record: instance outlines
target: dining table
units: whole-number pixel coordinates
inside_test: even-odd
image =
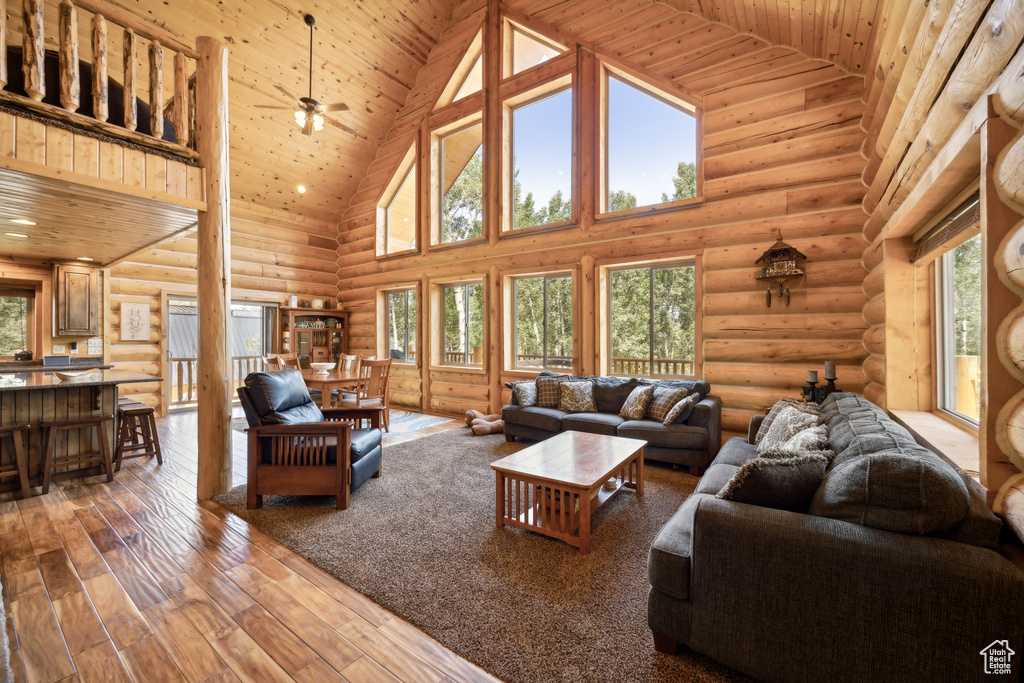
[[[344,370],[336,368],[325,374],[318,373],[314,368],[301,369],[303,379],[307,387],[321,391],[321,408],[326,409],[331,407],[332,399],[332,392],[341,389],[355,389],[359,384],[360,379],[358,369]]]

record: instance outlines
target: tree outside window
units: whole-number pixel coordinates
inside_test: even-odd
[[[416,354],[416,294],[414,289],[387,292],[386,298],[387,320],[388,356],[394,360],[411,362],[415,360]]]
[[[573,289],[571,275],[552,275],[548,276],[518,278],[513,281],[514,299],[514,368],[531,370],[550,369],[563,371],[572,369],[573,331]]]
[[[442,288],[443,310],[443,354],[442,363],[449,365],[462,365],[483,367],[484,300],[482,283],[465,283],[463,284],[447,285]]]
[[[940,385],[944,388],[940,393],[941,408],[976,423],[980,417],[981,374],[980,369],[982,306],[982,269],[981,236],[977,235],[941,257],[937,269],[939,280],[938,288],[943,305],[939,307],[937,329],[939,333],[938,345],[942,352]]]
[[[441,138],[440,142],[441,220],[441,243],[451,243],[483,236],[483,186],[482,125],[478,123]]]
[[[511,111],[511,128],[513,159],[513,178],[512,197],[513,215],[512,228],[516,230],[544,224],[568,221],[572,219],[572,90],[568,89],[515,108]]]
[[[612,270],[609,277],[610,333],[609,374],[645,376],[695,376],[696,307],[695,267],[692,263]]]
[[[33,300],[32,292],[10,289],[0,289],[0,357],[12,357],[17,350],[31,350],[31,336]]]

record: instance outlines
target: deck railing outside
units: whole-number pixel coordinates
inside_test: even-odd
[[[169,405],[173,408],[177,407],[192,406],[196,404],[198,387],[197,358],[182,358],[169,358],[169,372],[168,381],[170,389]],[[263,371],[267,368],[263,357],[259,355],[250,356],[235,356],[231,358],[233,383],[234,388],[241,386],[244,382],[245,377],[250,373]]]
[[[612,374],[636,376],[660,376],[669,377],[680,376],[693,377],[695,365],[693,359],[654,359],[652,372],[650,359],[638,358],[620,358],[612,358]],[[516,367],[526,369],[543,369],[544,365],[544,356],[537,354],[516,354]],[[572,358],[564,356],[548,356],[547,368],[572,370]]]

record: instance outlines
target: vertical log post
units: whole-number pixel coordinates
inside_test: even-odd
[[[503,143],[502,130],[503,108],[498,88],[502,74],[502,54],[501,45],[502,23],[499,0],[487,0],[483,45],[483,87],[485,96],[483,114],[483,144],[486,151],[483,162],[484,231],[492,245],[498,245],[504,223],[503,216],[505,203],[502,194],[504,184],[502,155]]]
[[[198,301],[199,307],[198,402],[199,427],[197,496],[205,500],[230,489],[232,485],[232,439],[230,430],[232,389],[230,341],[230,198],[227,50],[223,44],[210,37],[199,37],[196,44],[200,55],[197,65],[196,130],[197,148],[205,174],[207,209],[198,215]]]
[[[148,49],[150,70],[149,78],[150,128],[151,135],[158,139],[162,139],[164,126],[163,69],[163,49],[158,40],[152,40]]]
[[[0,0],[0,88],[2,88],[8,83],[7,58],[7,13],[6,0]]]
[[[70,0],[61,0],[58,12],[59,38],[59,65],[60,101],[65,110],[75,113],[80,105],[80,87],[78,29],[78,13],[77,9]]]
[[[189,123],[188,84],[187,61],[185,55],[179,52],[174,56],[174,85],[173,122],[175,129],[176,142],[183,146],[188,146],[190,139]]]
[[[92,48],[93,52],[92,83],[93,116],[97,121],[105,122],[109,115],[108,57],[108,31],[106,19],[100,13],[93,16],[92,27]]]
[[[23,0],[23,63],[24,85],[25,90],[30,99],[37,101],[42,101],[45,95],[45,86],[44,63],[45,54],[44,39],[44,11],[43,0]]]
[[[124,104],[124,127],[132,131],[136,130],[138,117],[136,100],[137,60],[137,43],[134,31],[127,27],[124,32],[123,43],[124,73],[124,86],[123,90]]]

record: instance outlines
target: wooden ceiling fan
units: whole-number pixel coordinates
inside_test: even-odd
[[[294,111],[296,124],[301,127],[303,135],[310,135],[315,131],[322,130],[325,122],[335,126],[355,136],[359,135],[356,130],[339,122],[325,114],[329,112],[342,111],[349,111],[349,106],[343,103],[329,104],[322,104],[312,97],[312,74],[313,28],[315,24],[315,19],[311,14],[306,14],[303,19],[310,30],[309,55],[309,84],[308,95],[304,97],[297,97],[280,85],[273,86],[287,97],[297,102],[297,106],[293,107],[274,105],[254,105],[258,108]]]

